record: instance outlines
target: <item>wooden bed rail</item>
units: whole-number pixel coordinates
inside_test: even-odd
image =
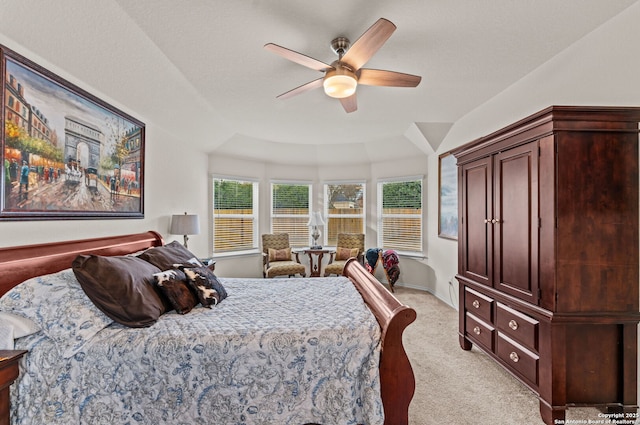
[[[163,245],[163,238],[159,233],[152,231],[143,233],[78,240],[0,248],[0,297],[16,285],[32,277],[54,273],[69,268],[77,255],[90,253],[100,255],[122,255],[154,246]]]
[[[351,280],[378,321],[382,330],[380,368],[381,394],[385,415],[385,425],[408,425],[408,409],[415,391],[415,379],[411,365],[403,345],[402,338],[404,329],[416,319],[416,311],[412,308],[402,304],[373,276],[354,258],[350,258],[345,265],[343,274]]]

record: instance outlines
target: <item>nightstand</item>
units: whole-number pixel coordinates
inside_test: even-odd
[[[10,421],[10,400],[9,387],[19,375],[19,359],[28,351],[22,350],[0,350],[0,425],[9,425]]]
[[[209,268],[212,272],[216,270],[215,269],[216,261],[211,258],[201,258],[199,259],[201,263]]]

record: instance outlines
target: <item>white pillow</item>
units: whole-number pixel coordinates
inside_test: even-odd
[[[9,327],[13,327],[13,338],[16,339],[26,336],[30,335],[39,331],[40,327],[33,321],[25,317],[19,316],[11,313],[5,312],[0,312],[0,323],[4,326],[8,325]]]
[[[0,312],[0,349],[7,350],[14,350],[14,340],[38,332],[40,329],[38,325],[30,319],[5,312]]]

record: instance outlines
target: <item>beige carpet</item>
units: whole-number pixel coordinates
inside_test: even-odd
[[[404,331],[404,344],[416,376],[416,391],[410,407],[409,416],[411,425],[443,424],[470,425],[544,425],[539,414],[539,403],[535,394],[505,371],[486,355],[474,347],[471,351],[463,351],[458,344],[458,312],[428,292],[396,286],[396,296],[401,302],[417,310],[417,320]],[[567,420],[602,420],[596,409],[570,408],[567,412]]]

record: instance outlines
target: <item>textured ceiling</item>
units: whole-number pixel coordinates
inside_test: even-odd
[[[320,2],[293,0],[214,1],[210,0],[116,0],[89,2],[82,0],[41,1],[35,0],[4,0],[0,18],[0,32],[56,66],[63,73],[107,96],[147,123],[151,123],[200,150],[269,161],[299,163],[343,163],[356,156],[368,161],[408,157],[435,151],[455,121],[499,93],[637,0],[489,0],[485,1],[441,0],[359,1],[327,0]],[[399,71],[423,76],[418,88],[358,87],[358,111],[346,115],[338,100],[329,98],[319,89],[283,101],[275,96],[321,76],[318,72],[286,60],[263,49],[264,43],[273,42],[330,64],[336,57],[328,45],[333,38],[344,35],[354,41],[381,16],[391,20],[398,29],[365,67]],[[341,144],[338,154],[329,145]]]

